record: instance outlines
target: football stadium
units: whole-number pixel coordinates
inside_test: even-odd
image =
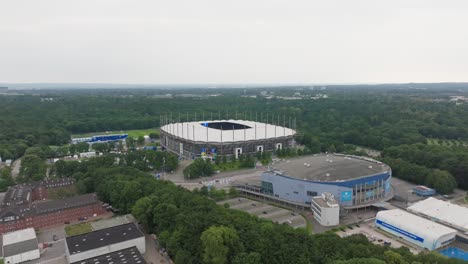
[[[277,149],[288,148],[294,146],[294,137],[296,131],[285,126],[252,121],[228,119],[230,120],[221,120],[186,122],[170,123],[162,125],[160,131],[161,145],[169,151],[173,152],[181,156],[193,158],[203,156],[215,157],[219,155],[233,156],[237,157],[242,154],[249,154],[266,151],[273,151]]]
[[[310,204],[312,197],[318,196],[325,192],[333,194],[336,199],[343,208],[348,209],[352,209],[366,207],[376,203],[390,200],[393,196],[393,191],[391,185],[391,169],[388,165],[370,158],[339,154],[323,154],[278,161],[268,170],[262,174],[261,187],[263,193],[282,199],[304,204]]]

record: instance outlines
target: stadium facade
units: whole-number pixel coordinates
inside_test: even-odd
[[[369,158],[339,154],[327,155],[319,155],[309,156],[287,160],[283,160],[272,165],[269,170],[263,173],[261,179],[261,189],[263,193],[282,199],[305,204],[310,204],[312,197],[320,196],[324,193],[331,193],[336,199],[341,207],[345,209],[350,209],[366,207],[375,203],[390,200],[393,196],[393,191],[391,187],[391,179],[392,173],[390,167],[383,163]]]
[[[228,119],[230,120],[221,120],[168,123],[162,125],[160,131],[161,145],[170,151],[185,157],[209,156],[214,157],[218,155],[233,156],[237,157],[241,154],[249,154],[266,151],[273,151],[279,149],[293,147],[295,143],[294,138],[296,131],[288,127],[279,125],[280,122],[272,124],[252,121]]]

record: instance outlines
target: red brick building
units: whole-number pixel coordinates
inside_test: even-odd
[[[58,200],[42,201],[48,197],[48,191],[57,188],[74,188],[72,179],[59,179],[57,180],[52,180],[19,185],[13,187],[8,190],[2,203],[2,207],[0,211],[0,233],[9,232],[30,227],[37,228],[42,228],[59,224],[70,221],[75,221],[85,217],[93,217],[107,212],[102,205],[95,193],[75,196]]]

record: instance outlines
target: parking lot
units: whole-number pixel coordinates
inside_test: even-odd
[[[268,219],[274,222],[282,224],[283,223],[287,224],[295,228],[300,228],[298,227],[306,228],[307,224],[305,218],[299,214],[292,211],[259,202],[245,198],[234,198],[229,200],[219,202],[218,204],[222,205],[228,203],[231,209],[235,209],[239,210],[255,215],[259,217]]]
[[[384,245],[386,244],[394,248],[398,248],[404,246],[409,248],[412,253],[417,254],[422,250],[412,245],[408,242],[396,238],[389,234],[385,234],[384,231],[378,230],[370,223],[361,223],[363,224],[349,226],[340,231],[336,232],[340,237],[344,237],[356,234],[362,234],[368,238],[368,240],[377,245]]]
[[[63,264],[67,263],[65,256],[65,232],[63,227],[54,227],[56,228],[45,229],[38,232],[37,235],[38,241],[40,244],[47,243],[49,246],[43,250],[41,248],[41,254],[40,259],[25,262],[23,263],[30,264],[35,264],[39,263],[44,264]]]

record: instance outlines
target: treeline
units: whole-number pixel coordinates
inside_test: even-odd
[[[410,145],[402,145],[395,147],[389,147],[382,152],[383,157],[388,159],[391,166],[394,171],[411,170],[407,173],[396,173],[395,176],[401,175],[416,183],[423,183],[425,178],[424,175],[429,175],[432,170],[437,169],[449,172],[449,176],[444,177],[444,178],[449,186],[454,186],[450,182],[455,181],[461,189],[468,189],[468,153],[467,148],[463,146],[459,147],[453,146],[450,147],[446,146],[419,144],[414,144]],[[395,162],[391,159],[399,159],[399,162]],[[411,174],[410,171],[415,171]]]
[[[112,157],[97,157],[81,163],[81,169],[71,174],[77,181],[81,191],[91,192],[96,191],[101,199],[124,213],[131,213],[153,233],[157,235],[162,246],[165,247],[176,264],[223,263],[243,264],[324,263],[464,263],[460,260],[450,259],[434,253],[427,253],[412,255],[407,248],[393,249],[389,247],[374,245],[361,235],[340,238],[332,233],[309,235],[305,229],[294,229],[286,225],[280,225],[240,211],[228,209],[217,205],[213,199],[209,198],[209,192],[206,188],[201,191],[191,192],[166,181],[159,181],[147,174],[126,165],[115,165]]]
[[[37,96],[0,96],[0,155],[3,160],[21,157],[29,147],[53,145],[61,146],[71,138],[69,134],[100,131],[115,131],[159,126],[159,118],[161,114],[173,112],[172,119],[178,121],[218,118],[227,118],[250,119],[282,125],[289,122],[289,117],[295,118],[298,131],[297,141],[305,146],[304,153],[333,152],[345,152],[348,145],[357,145],[380,150],[407,145],[418,144],[426,145],[428,138],[468,141],[468,104],[458,105],[447,102],[442,102],[436,98],[448,99],[448,92],[434,91],[421,91],[417,93],[388,89],[380,90],[369,87],[365,89],[347,89],[326,91],[330,98],[315,100],[289,100],[257,98],[241,98],[238,90],[213,90],[212,93],[222,93],[226,96],[187,98],[153,98],[143,93],[130,96],[114,96],[110,93],[100,92],[95,95],[58,93],[52,96],[53,100],[42,100]],[[453,150],[456,154],[453,160],[443,159],[455,166],[438,167],[431,164],[421,164],[407,156],[401,158],[412,163],[434,169],[447,170],[453,175],[460,187],[467,188],[467,168],[463,157],[468,152],[467,148],[462,146]],[[444,150],[427,148],[422,151],[448,152]]]
[[[214,162],[210,159],[197,158],[189,165],[183,170],[184,177],[188,179],[192,179],[202,177],[206,177],[210,176],[217,171],[231,170],[247,168],[254,168],[258,160],[263,164],[268,164],[271,160],[271,152],[258,152],[255,156],[248,154],[240,154],[237,160],[234,155],[229,157],[223,155],[223,156],[218,155]]]

